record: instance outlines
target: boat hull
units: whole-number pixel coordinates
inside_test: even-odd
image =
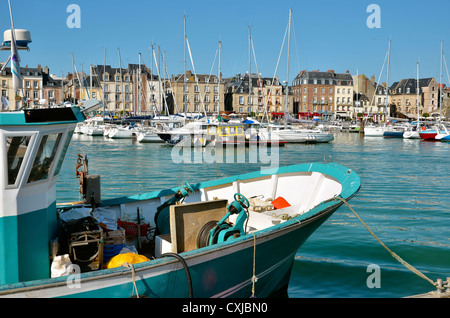
[[[336,206],[314,218],[304,222],[293,221],[278,229],[264,235],[250,236],[229,244],[224,244],[219,248],[203,248],[206,250],[192,253],[180,253],[189,268],[192,282],[193,297],[208,298],[248,297],[252,295],[253,285],[253,266],[257,280],[254,287],[255,297],[268,297],[274,292],[287,287],[291,270],[296,252],[307,239],[337,208]],[[108,273],[101,275],[97,272],[84,273],[78,282],[78,287],[74,288],[76,276],[62,277],[58,279],[37,281],[26,284],[12,284],[13,289],[6,292],[0,288],[0,296],[19,297],[41,297],[45,298],[64,297],[99,298],[124,298],[133,296],[132,270],[123,267],[104,271]],[[177,260],[165,258],[159,260],[159,264],[149,265],[145,263],[135,264],[136,286],[139,295],[157,298],[186,298],[190,296],[186,274],[182,266]],[[252,259],[255,252],[255,260]]]
[[[332,163],[313,163],[278,168],[276,174],[260,171],[191,185],[195,192],[187,198],[195,203],[201,197],[207,198],[232,196],[237,187],[250,197],[264,189],[273,194],[284,189],[297,189],[283,195],[288,200],[298,199],[303,208],[297,207],[293,216],[286,221],[272,220],[267,227],[214,245],[198,248],[177,254],[183,261],[165,253],[152,260],[136,264],[131,268],[125,266],[60,277],[0,285],[0,297],[80,297],[84,298],[99,297],[130,297],[136,295],[161,298],[210,297],[267,297],[288,285],[292,266],[296,252],[308,238],[344,202],[332,198],[337,195],[349,201],[360,189],[360,180],[356,173],[342,166]],[[155,209],[163,197],[172,196],[177,189],[167,189],[146,194],[107,200],[102,205],[119,209],[134,210],[138,207],[149,206]],[[249,226],[255,225],[259,217],[269,217],[253,211],[249,218]],[[272,190],[268,190],[268,185],[279,184]],[[311,183],[314,179],[318,188],[312,188]],[[192,290],[190,287],[186,270],[189,274]],[[301,177],[298,181],[293,181],[295,176]]]
[[[383,137],[388,138],[403,138],[403,136],[404,132],[402,131],[386,131],[383,133]]]

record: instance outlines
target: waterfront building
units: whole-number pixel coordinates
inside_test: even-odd
[[[334,107],[336,118],[343,118],[356,119],[358,116],[358,112],[355,104],[354,103],[353,80],[352,76],[348,72],[341,74],[335,74],[334,79],[335,79],[334,94]]]
[[[203,74],[194,74],[190,71],[186,71],[186,79],[184,74],[179,74],[171,77],[170,82],[172,92],[167,88],[168,96],[171,96],[173,92],[175,108],[178,109],[178,113],[205,114],[217,114],[224,111],[224,83],[222,79],[215,75]]]
[[[43,73],[43,100],[48,106],[52,106],[64,103],[64,78],[58,77],[54,74],[49,74],[49,70],[46,66]]]
[[[417,94],[417,79],[402,79],[401,81],[393,83],[390,89],[391,103],[391,116],[395,117],[404,116],[408,118],[417,118],[417,108],[416,104]],[[437,112],[439,116],[439,86],[434,78],[424,78],[419,80],[419,114],[420,118],[426,114],[430,115]]]
[[[124,114],[129,116],[140,115],[149,115],[153,112],[150,108],[153,100],[155,105],[161,105],[159,94],[160,88],[158,77],[154,75],[152,76],[145,65],[133,64],[128,64],[127,68],[114,68],[109,65],[96,65],[92,67],[92,85],[93,89],[90,95],[92,98],[96,98],[103,101],[106,111],[116,115],[120,115]],[[91,76],[87,76],[85,82],[90,84],[90,80]],[[88,95],[83,92],[81,98],[87,99]],[[162,109],[155,106],[155,109]],[[89,90],[84,89],[85,92]]]
[[[339,106],[339,112],[337,116],[342,117],[350,116],[353,111],[353,79],[349,73],[335,73],[333,69],[326,72],[314,71],[309,71],[303,70],[297,75],[293,81],[293,85],[294,113],[297,109],[299,118],[310,118],[318,116],[324,119],[333,117]],[[335,98],[336,92],[339,87],[339,104]],[[350,103],[347,101],[350,96]],[[350,94],[347,93],[350,88]]]
[[[239,73],[227,83],[226,92],[226,109],[234,112],[238,114],[247,115],[258,118],[262,118],[266,112],[271,117],[279,117],[284,116],[286,96],[286,87],[279,81],[278,77],[273,78],[263,77],[257,74],[246,74],[242,77]],[[289,91],[288,100],[288,112],[293,113],[292,95]]]
[[[360,74],[352,76],[353,81],[354,101],[354,108],[357,113],[362,113],[364,119],[372,118],[375,111],[375,97],[374,99],[375,91],[375,77],[372,75],[370,79],[365,75],[363,74]]]
[[[46,107],[63,102],[62,85],[62,81],[53,78],[49,73],[49,68],[39,65],[35,68],[25,67],[21,67],[21,71],[23,91],[13,91],[11,68],[7,67],[0,73],[1,94],[9,103],[3,103],[3,110],[17,110],[25,105],[30,108],[39,108]]]

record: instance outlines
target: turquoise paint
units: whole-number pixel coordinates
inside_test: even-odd
[[[85,120],[86,118],[82,112],[79,107],[71,107],[72,110],[75,116],[75,120],[71,121],[53,122],[26,123],[25,118],[24,111],[16,112],[3,112],[0,118],[0,126],[19,126],[23,125],[32,126],[42,126],[60,124],[67,124],[81,122]]]
[[[53,202],[48,208],[39,210],[16,216],[12,216],[0,218],[0,254],[2,258],[0,262],[0,284],[9,284],[19,282],[49,278],[50,276],[49,245],[50,239],[55,238],[57,229],[56,208],[56,202]]]
[[[18,226],[17,225],[17,217],[11,216],[7,217],[0,218],[0,284],[7,284],[14,283],[19,281],[18,251],[17,230]]]

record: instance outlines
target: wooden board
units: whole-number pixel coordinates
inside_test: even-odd
[[[170,206],[170,226],[172,246],[172,252],[179,253],[192,250],[197,248],[197,236],[202,227],[208,222],[214,220],[219,221],[227,212],[226,208],[228,201],[224,199],[222,200],[218,200],[183,204]]]

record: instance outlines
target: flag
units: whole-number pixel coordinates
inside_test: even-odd
[[[13,87],[14,91],[21,89],[22,89],[22,81],[20,69],[20,57],[17,50],[16,45],[14,28],[12,26],[11,31],[11,62],[12,67],[11,67],[13,83]]]
[[[1,98],[2,110],[3,110],[7,109],[10,103],[9,102],[4,96],[1,96]]]

